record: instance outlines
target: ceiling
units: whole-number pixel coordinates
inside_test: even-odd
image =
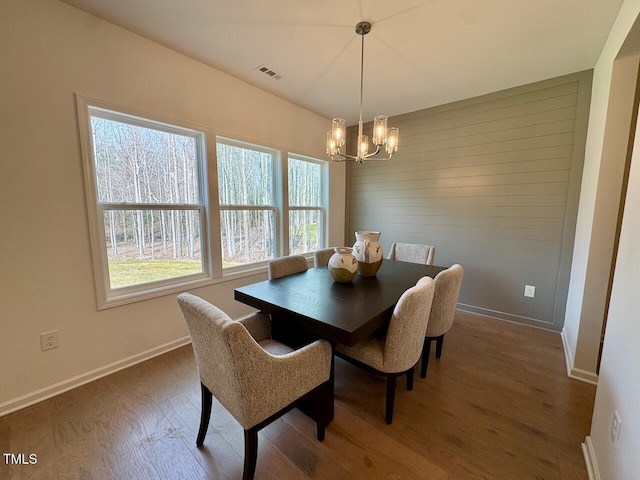
[[[357,123],[359,102],[361,37],[355,33],[354,26],[363,19],[372,22],[372,30],[365,38],[363,115],[366,122],[377,114],[396,115],[587,69],[594,67],[623,0],[227,0],[63,0],[70,4],[329,118],[341,116],[350,124]],[[257,68],[264,65],[282,77],[277,79],[260,72]]]

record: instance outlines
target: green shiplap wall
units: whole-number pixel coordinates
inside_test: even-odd
[[[587,71],[391,118],[388,124],[400,127],[400,150],[388,161],[368,160],[362,165],[350,164],[348,170],[348,244],[353,243],[353,232],[360,230],[380,230],[382,247],[388,252],[392,242],[424,243],[436,246],[435,264],[446,266],[459,262],[466,269],[458,307],[469,311],[559,331],[563,324],[586,136],[592,73]],[[536,286],[535,298],[523,297],[525,284]],[[351,127],[348,145],[353,145],[356,133]]]

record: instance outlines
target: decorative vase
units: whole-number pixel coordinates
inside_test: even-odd
[[[334,247],[334,253],[330,258],[328,264],[328,270],[335,281],[341,283],[347,283],[352,281],[358,271],[358,264],[356,259],[352,253],[352,247]]]
[[[355,232],[356,241],[353,247],[353,253],[358,263],[358,274],[365,276],[375,276],[382,263],[383,253],[379,240],[381,232],[365,231]]]

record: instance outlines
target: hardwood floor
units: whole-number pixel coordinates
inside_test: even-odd
[[[416,377],[413,392],[406,391],[404,382],[399,380],[393,425],[384,422],[385,381],[336,358],[336,414],[323,443],[316,441],[314,423],[296,409],[260,432],[256,479],[394,479],[581,480],[588,479],[580,445],[589,432],[596,387],[567,378],[560,335],[528,327],[458,312],[453,328],[446,336],[441,360],[430,359],[427,380]],[[14,413],[0,418],[0,452],[37,454],[36,465],[0,465],[0,478],[23,479],[241,479],[243,454],[243,432],[233,418],[215,401],[205,448],[197,449],[194,444],[199,424],[200,388],[190,345]]]

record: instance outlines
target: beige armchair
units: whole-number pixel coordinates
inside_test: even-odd
[[[388,257],[388,259],[429,265],[433,265],[435,253],[435,246],[427,245],[403,243],[396,243],[394,242],[391,247]]]
[[[308,270],[308,266],[306,258],[301,255],[291,255],[289,256],[282,257],[268,261],[268,278],[271,280]]]
[[[272,280],[307,271],[308,267],[307,261],[305,257],[301,255],[289,255],[291,256],[279,257],[268,262],[268,279]],[[317,338],[310,335],[303,330],[297,330],[293,331],[289,325],[284,325],[282,321],[287,318],[276,318],[272,316],[273,324],[273,331],[274,335],[288,345],[301,346]]]
[[[327,248],[325,249],[321,249],[314,252],[314,267],[324,267],[328,266],[329,258],[335,253],[334,248]]]
[[[436,358],[441,358],[444,336],[452,326],[463,276],[463,270],[462,266],[458,264],[454,264],[449,268],[440,272],[435,278],[435,289],[433,301],[423,347],[421,371],[421,378],[426,378],[431,342],[436,339]]]
[[[385,375],[387,379],[385,422],[391,425],[395,400],[396,380],[398,376],[406,374],[407,389],[412,391],[414,367],[420,359],[423,343],[423,335],[426,331],[434,290],[434,280],[428,277],[423,277],[415,286],[410,288],[403,293],[395,307],[388,328],[386,336],[380,337],[374,335],[353,346],[339,345],[334,346],[336,355],[360,367],[381,375]]]
[[[193,348],[201,383],[202,403],[201,420],[196,442],[199,447],[203,445],[210,418],[213,395],[244,428],[245,438],[244,480],[252,479],[256,468],[258,445],[258,431],[294,407],[309,402],[317,425],[317,437],[321,442],[324,438],[325,429],[330,420],[331,408],[333,400],[330,373],[332,358],[331,346],[325,340],[319,340],[296,351],[270,338],[270,322],[267,314],[258,312],[235,322],[221,310],[200,298],[184,292],[177,297],[191,335]]]

